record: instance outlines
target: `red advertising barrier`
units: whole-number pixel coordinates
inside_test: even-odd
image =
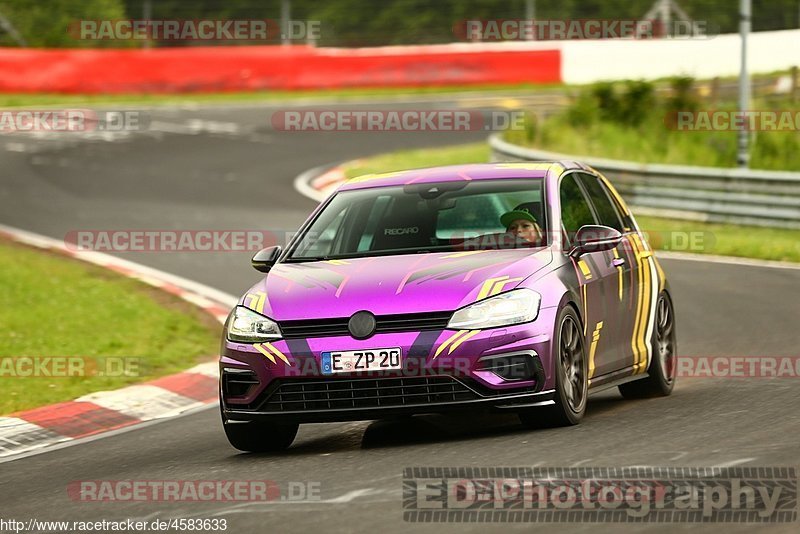
[[[530,83],[557,83],[561,81],[561,56],[559,50],[518,49],[465,45],[440,45],[434,46],[398,47],[367,49],[329,49],[304,46],[256,46],[167,48],[143,50],[52,50],[0,48],[0,93],[36,93],[41,92],[95,94],[206,92],[340,88],[351,87],[398,87]]]

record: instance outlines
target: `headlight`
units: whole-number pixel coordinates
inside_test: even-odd
[[[237,306],[233,311],[227,323],[227,339],[234,342],[255,343],[278,339],[282,337],[278,324],[274,321],[251,310],[241,306]]]
[[[525,323],[535,320],[538,315],[541,299],[539,293],[529,289],[517,289],[473,304],[456,311],[448,324],[448,329],[481,329]]]

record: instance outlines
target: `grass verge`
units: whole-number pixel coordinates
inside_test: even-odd
[[[712,254],[770,260],[800,262],[800,230],[779,229],[698,222],[636,215],[642,230],[650,234],[650,243],[658,250]],[[486,143],[474,143],[447,147],[398,151],[346,163],[344,167],[346,176],[350,178],[363,174],[395,171],[403,169],[464,163],[477,163],[489,161],[489,149]]]
[[[659,92],[656,84],[640,81],[601,83],[582,89],[565,109],[540,121],[535,115],[527,115],[523,128],[506,132],[505,137],[510,143],[584,157],[590,156],[647,163],[681,164],[715,167],[737,167],[739,134],[732,119],[737,112],[737,102],[728,97],[702,95],[692,78],[675,78],[666,90]],[[783,94],[766,93],[754,99],[750,109],[758,111],[770,111],[772,115],[754,114],[749,140],[750,167],[755,169],[800,171],[800,138],[793,122],[795,104],[791,97]]]
[[[220,326],[212,317],[174,296],[102,268],[0,239],[0,302],[5,303],[0,309],[0,384],[0,415],[76,398],[91,392],[114,389],[180,371],[209,358],[218,351]],[[22,367],[18,357],[38,358],[53,357],[79,357],[85,360],[81,377],[19,376],[30,372],[31,367]]]
[[[306,99],[357,101],[395,97],[457,94],[464,93],[479,93],[483,96],[502,95],[523,91],[532,93],[550,91],[564,86],[556,84],[520,84],[516,85],[477,85],[385,88],[357,88],[314,90],[230,92],[210,93],[154,94],[99,94],[74,95],[53,93],[27,94],[12,93],[8,94],[0,94],[0,107],[75,105],[136,104],[150,106],[201,103],[252,103]]]

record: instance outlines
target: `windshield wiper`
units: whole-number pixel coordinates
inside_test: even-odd
[[[326,261],[332,258],[326,256],[305,256],[303,257],[290,257],[283,261],[286,263],[300,263],[305,262]]]

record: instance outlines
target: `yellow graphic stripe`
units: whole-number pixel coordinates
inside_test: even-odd
[[[642,248],[642,268],[644,272],[644,281],[645,279],[642,316],[640,328],[640,344],[642,352],[642,356],[638,373],[645,373],[648,363],[648,356],[650,352],[648,345],[651,341],[647,338],[648,326],[651,320],[652,302],[652,287],[654,282],[652,278],[652,272],[650,264],[653,258],[653,253],[639,235],[635,236],[639,241]]]
[[[506,163],[499,163],[495,165],[495,168],[502,169],[513,169],[536,170],[542,170],[547,171],[554,163],[541,163],[519,162],[508,162]]]
[[[266,357],[274,364],[276,363],[274,356],[261,345],[259,344],[254,344],[253,346]]]
[[[262,344],[276,356],[282,360],[285,364],[290,365],[289,361],[285,354],[284,354],[270,343],[268,342]]]
[[[493,286],[499,281],[508,279],[508,276],[497,278],[491,278],[486,280],[481,288],[477,297],[477,300],[480,300],[488,296]]]
[[[583,260],[579,260],[578,265],[585,279],[588,280],[592,278],[591,270],[590,269],[587,263]]]
[[[439,346],[435,352],[433,359],[437,358],[448,346],[461,336],[470,332],[469,330],[460,330],[448,338]]]
[[[493,296],[499,293],[509,284],[520,281],[524,278],[520,277],[516,278],[509,278],[509,276],[505,276],[501,277],[491,278],[485,281],[477,297],[477,300],[481,300],[489,296]]]
[[[398,176],[403,174],[408,171],[397,171],[395,172],[381,173],[377,174],[375,173],[367,174],[359,176],[349,179],[346,183],[351,184],[364,182],[381,179]]]
[[[458,258],[471,255],[476,254],[487,252],[487,250],[476,250],[472,251],[468,251],[456,253],[451,255],[445,256],[441,259],[447,259]]]
[[[640,353],[638,343],[638,330],[640,318],[642,311],[643,283],[642,278],[643,277],[639,251],[634,235],[630,235],[629,238],[635,258],[636,263],[637,281],[636,287],[637,295],[637,302],[636,313],[634,319],[634,326],[631,341],[631,345],[634,357],[633,367],[636,374],[639,365],[640,357]]]
[[[582,286],[583,307],[584,331],[584,335],[586,335],[587,323],[588,325],[587,316],[587,287],[585,283]]]
[[[481,332],[481,330],[473,330],[468,333],[460,338],[450,346],[448,354],[452,354],[461,344],[472,337],[473,337]]]
[[[647,327],[651,307],[650,302],[652,297],[651,294],[652,275],[649,265],[649,256],[643,257],[642,266],[645,282],[643,290],[643,305],[641,323],[639,331],[640,338],[639,342],[641,350],[641,355],[638,372],[644,372],[647,366],[647,349],[646,344],[650,341],[646,339]]]
[[[600,332],[603,327],[603,321],[598,322],[594,331],[592,341],[590,347],[589,361],[588,368],[588,377],[590,380],[593,376],[595,371],[595,357],[596,351],[600,336]],[[591,380],[588,381],[591,383]]]
[[[342,260],[326,260],[325,263],[327,263],[337,265],[347,265],[350,263],[349,262]]]
[[[623,269],[621,265],[617,265],[618,275],[618,292],[619,300],[622,301],[623,297]],[[618,250],[615,248],[612,249],[615,259],[619,259],[620,257]]]
[[[651,274],[649,266],[649,259],[652,255],[652,252],[648,250],[637,234],[632,234],[632,238],[636,241],[637,249],[642,251],[637,255],[641,281],[640,296],[641,307],[637,316],[636,338],[637,356],[634,373],[644,372],[647,365],[647,350],[646,329],[649,318],[651,294]]]
[[[266,293],[258,291],[260,292],[248,293],[244,299],[251,299],[247,306],[257,312],[263,314],[266,296]]]
[[[511,278],[507,280],[500,282],[495,285],[490,293],[490,296],[496,295],[504,290],[507,285],[523,280],[522,276],[515,278]]]

